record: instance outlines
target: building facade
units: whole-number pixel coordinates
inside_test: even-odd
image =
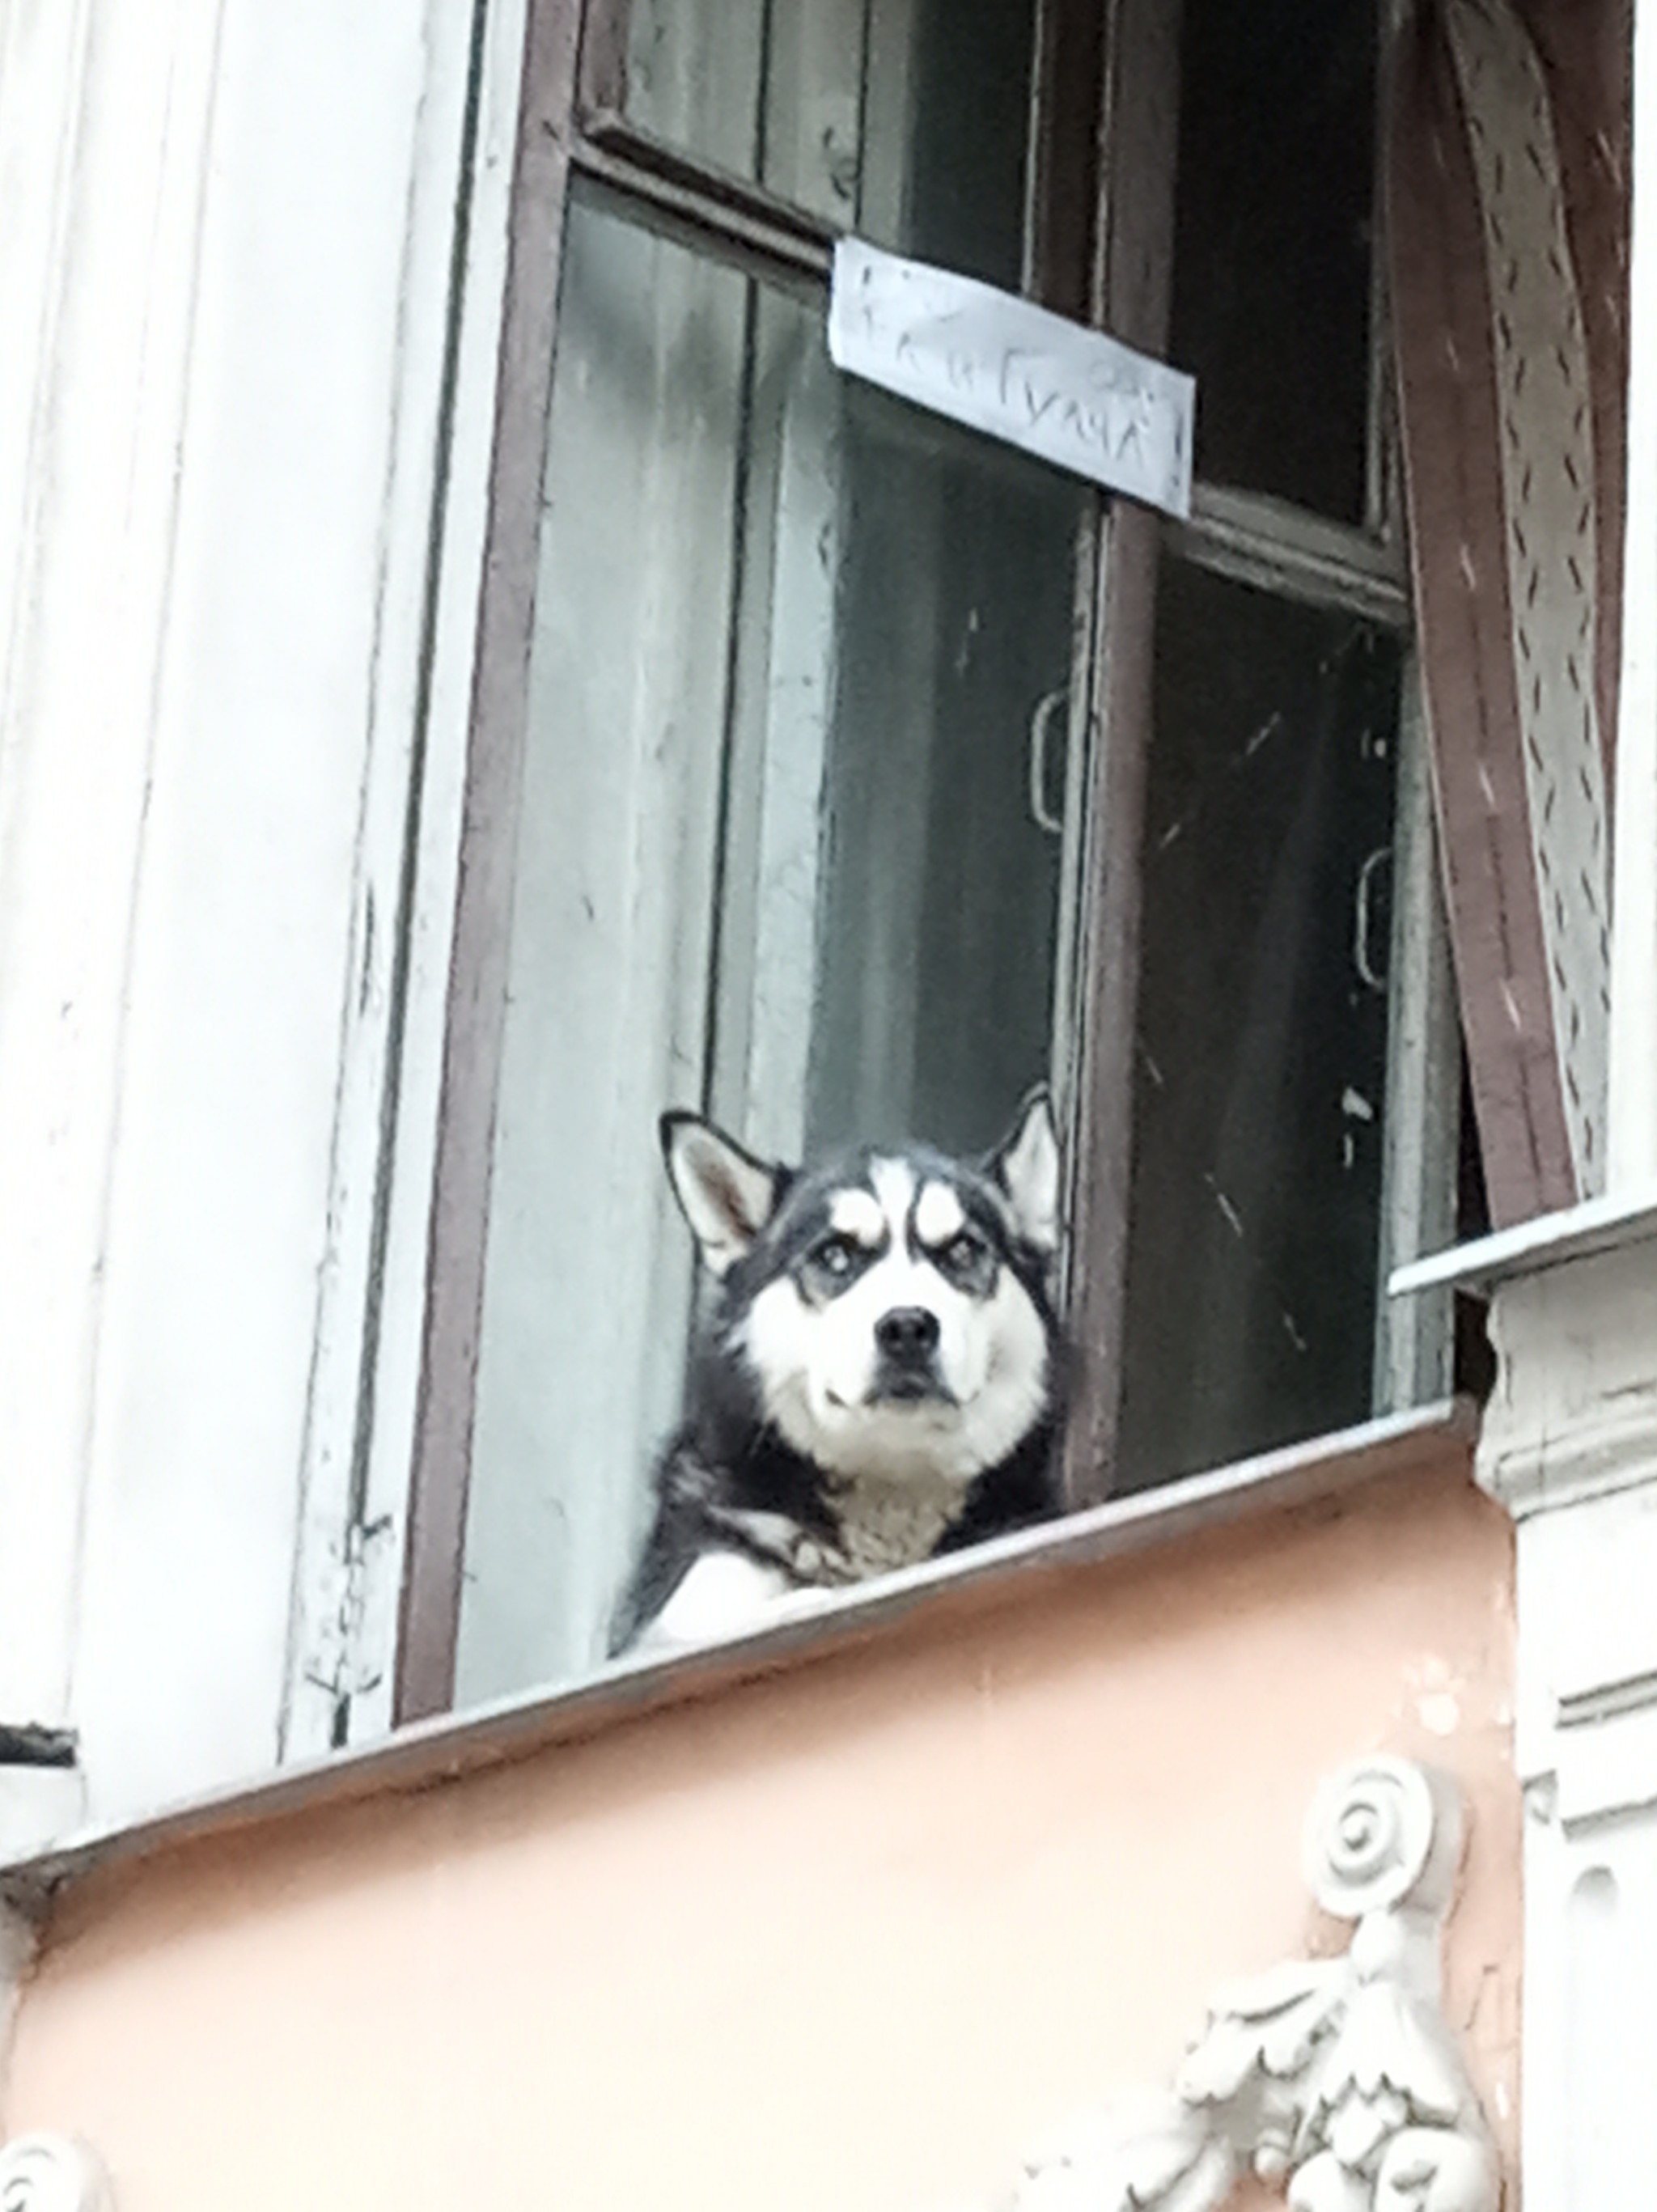
[[[461,2186],[576,2203],[1217,2204],[1241,2168],[1299,2205],[1621,2203],[1648,2167],[1639,2068],[1657,2043],[1657,1747],[1645,1589],[1657,1395],[1657,445],[1645,121],[1657,33],[1629,9],[1502,0],[1275,7],[1245,26],[1214,0],[935,7],[927,0],[434,0],[373,10],[203,0],[0,0],[0,1834],[11,2026],[0,2098],[8,2205],[446,2200]],[[773,1159],[859,1134],[982,1149],[1033,1081],[1053,1096],[1067,1161],[1063,1302],[1079,1359],[1053,1522],[781,1613],[707,1650],[606,1662],[604,1632],[678,1390],[695,1288],[652,1135],[665,1106],[701,1107]],[[823,348],[836,239],[849,233],[1043,306],[1196,374],[1195,494],[1171,519],[842,376]],[[1385,2013],[1390,2094],[1343,2089],[1351,2034]]]

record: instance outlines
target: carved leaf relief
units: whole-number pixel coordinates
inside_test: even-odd
[[[1320,1905],[1357,1923],[1346,1954],[1331,1961],[1290,1961],[1222,1991],[1168,2090],[1111,2103],[1077,2124],[1029,2165],[1011,2201],[1012,2212],[1217,2212],[1245,2172],[1286,2181],[1290,2212],[1495,2212],[1501,2193],[1494,2147],[1458,2047],[1438,2010],[1439,1936],[1461,1851],[1460,1807],[1448,1783],[1405,1760],[1375,1758],[1344,1769],[1320,1791],[1308,1823],[1306,1869]]]

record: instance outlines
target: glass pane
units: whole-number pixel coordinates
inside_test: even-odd
[[[1392,635],[1350,614],[1304,606],[1170,561],[1159,583],[1146,837],[1121,1466],[1123,1486],[1137,1487],[1366,1419],[1370,1412],[1386,1092],[1387,910],[1400,655]]]
[[[1020,283],[1025,161],[1035,12],[1033,0],[632,0],[626,101],[628,118],[695,155],[876,241],[1016,289]]]
[[[816,953],[803,1148],[924,1135],[948,1150],[971,1152],[992,1144],[1023,1094],[1047,1071],[1051,1049],[1070,645],[1071,549],[1082,497],[1067,482],[856,384],[846,385],[841,443],[843,536],[837,548],[835,678],[822,751]],[[1040,744],[1041,814],[1031,811],[1031,750]],[[801,1148],[793,1131],[778,1131],[782,1152]]]
[[[464,1701],[579,1673],[601,1656],[609,1610],[641,1532],[647,1466],[675,1416],[693,1285],[689,1240],[670,1199],[654,1127],[665,1107],[704,1104],[754,1150],[784,1157],[841,1137],[924,1136],[955,1147],[986,1147],[1051,1061],[1065,796],[1072,544],[1083,494],[1061,478],[835,374],[826,359],[821,305],[774,295],[585,200],[570,217],[552,415],[483,1307],[457,1692]]]
[[[1203,480],[1281,495],[1336,519],[1362,522],[1365,504],[1376,58],[1376,0],[1184,0],[1171,358],[1199,379],[1196,470]]]

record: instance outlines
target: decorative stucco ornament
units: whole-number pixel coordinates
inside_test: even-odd
[[[112,2200],[101,2164],[88,2146],[69,2136],[39,2131],[20,2136],[0,2146],[0,2212],[110,2212]]]
[[[1455,2041],[1440,2012],[1440,1938],[1463,1842],[1459,1800],[1453,1784],[1403,1759],[1379,1756],[1351,1763],[1325,1783],[1312,1808],[1304,1844],[1308,1882],[1325,1911],[1357,1923],[1347,1952],[1335,1960],[1290,1962],[1217,1993],[1206,2027],[1167,2089],[1113,2103],[1079,2124],[1029,2166],[1007,2212],[1216,2212],[1247,2173],[1286,2183],[1290,2212],[1496,2212],[1501,2191],[1493,2143]]]

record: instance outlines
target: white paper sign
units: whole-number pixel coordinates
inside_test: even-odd
[[[1047,310],[989,286],[847,239],[835,246],[829,308],[828,350],[836,367],[1066,469],[1182,518],[1190,513],[1194,380]]]

